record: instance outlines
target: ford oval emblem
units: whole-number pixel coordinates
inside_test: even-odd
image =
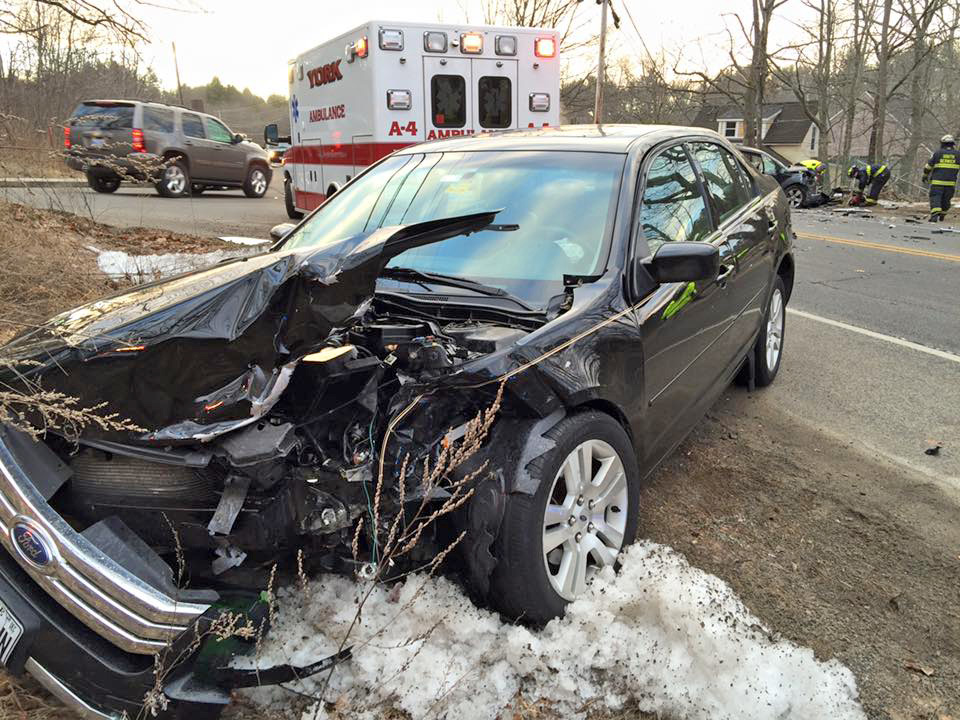
[[[48,569],[54,561],[54,554],[50,542],[38,529],[28,522],[16,522],[11,531],[12,540],[18,552],[28,563],[41,570]]]

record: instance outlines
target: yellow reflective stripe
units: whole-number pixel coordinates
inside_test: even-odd
[[[876,172],[877,175],[881,174],[886,168],[886,165],[882,165]]]
[[[955,187],[957,181],[941,180],[932,180],[930,184],[937,186],[944,186]]]
[[[933,168],[950,169],[956,169],[960,170],[960,164],[954,163],[937,163]]]

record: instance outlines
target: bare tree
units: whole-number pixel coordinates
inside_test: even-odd
[[[131,8],[144,6],[143,0],[135,0],[125,3],[118,0],[0,0],[0,33],[16,34],[40,31],[42,22],[36,22],[37,17],[42,15],[43,9],[52,9],[82,26],[111,34],[117,40],[128,43],[147,40],[147,29],[142,20],[138,19]],[[34,6],[37,12],[26,16],[22,11],[25,6]]]

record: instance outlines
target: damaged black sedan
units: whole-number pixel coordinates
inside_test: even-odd
[[[28,671],[61,698],[90,717],[135,716],[151,689],[164,697],[153,709],[178,717],[215,716],[237,686],[283,681],[337,661],[327,658],[308,668],[263,668],[256,676],[233,669],[229,659],[254,643],[197,635],[227,611],[264,619],[261,591],[306,573],[337,572],[381,579],[414,569],[456,544],[445,564],[480,602],[535,625],[557,615],[637,534],[641,481],[677,445],[732,379],[767,386],[779,370],[786,305],[794,282],[789,208],[775,181],[754,171],[716,134],[697,129],[592,125],[453,139],[405,149],[374,165],[321,206],[270,251],[137,288],[57,316],[3,348],[2,380],[8,387],[59,392],[122,420],[77,431],[51,426],[35,437],[7,424],[0,438],[0,661],[14,674]],[[469,490],[450,512],[416,530],[416,547],[384,571],[384,549],[400,527],[416,523],[467,483]],[[434,484],[421,481],[467,437],[479,446],[470,460]],[[174,648],[180,661],[157,678],[153,656]],[[482,436],[470,422],[495,408]]]

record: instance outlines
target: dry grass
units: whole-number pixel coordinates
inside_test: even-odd
[[[97,253],[89,247],[143,254],[158,254],[172,252],[203,252],[234,247],[217,240],[146,228],[118,229],[67,213],[37,209],[0,200],[0,303],[0,345],[31,324],[39,323],[57,313],[103,296],[130,284],[108,278],[97,267]]]
[[[28,676],[13,678],[0,670],[0,720],[76,720],[76,715],[69,711]]]
[[[57,149],[42,147],[0,146],[0,177],[7,177],[82,178],[81,174],[68,168],[65,163],[61,152]]]

